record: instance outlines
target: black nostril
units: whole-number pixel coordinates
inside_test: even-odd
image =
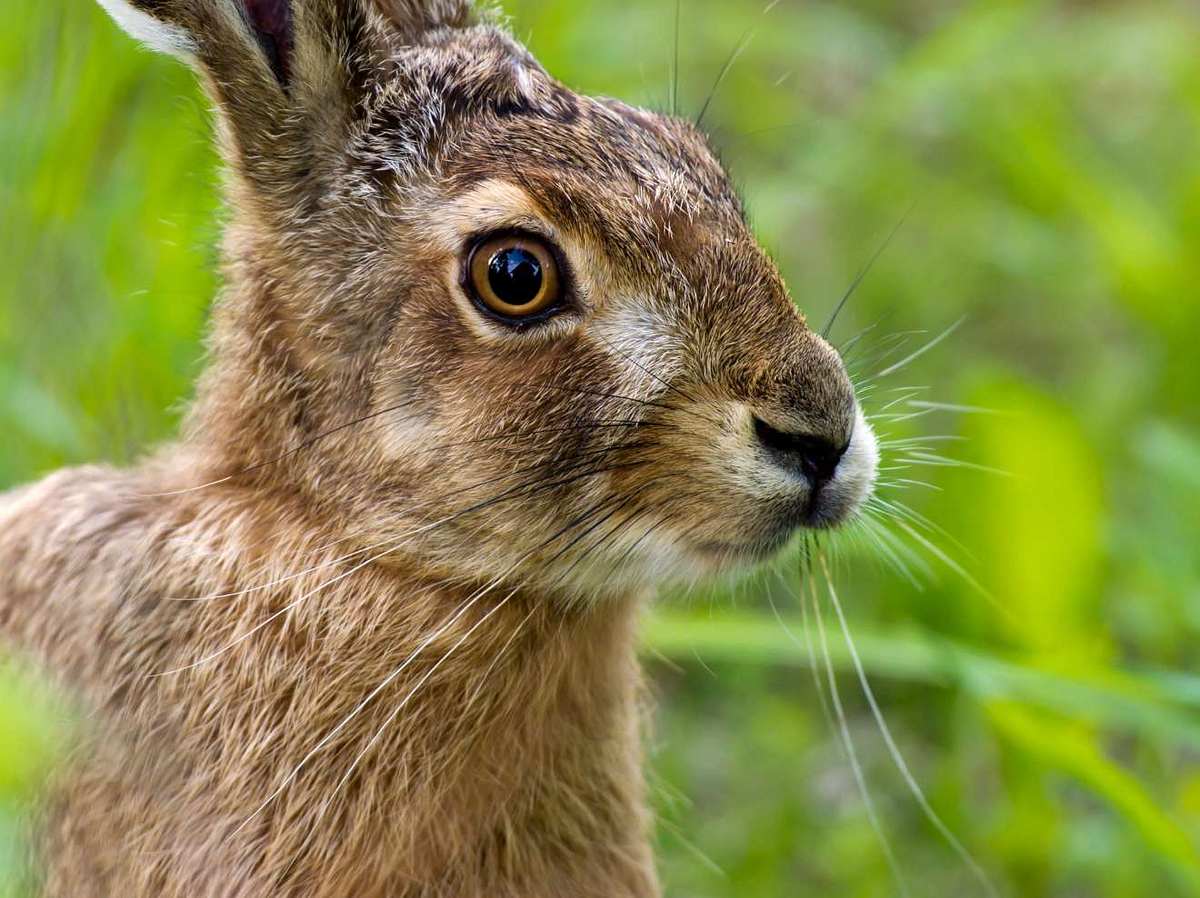
[[[797,468],[815,485],[821,485],[832,479],[839,463],[848,448],[848,444],[838,445],[827,438],[810,434],[792,434],[777,429],[756,417],[754,422],[756,435],[761,443],[780,461],[788,466]]]

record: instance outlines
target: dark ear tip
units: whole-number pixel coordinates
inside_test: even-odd
[[[291,58],[294,40],[293,15],[290,0],[242,0],[242,7],[276,77],[282,86],[286,86],[289,80],[291,68]]]

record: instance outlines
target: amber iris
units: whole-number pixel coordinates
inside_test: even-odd
[[[554,254],[542,241],[530,236],[505,235],[482,241],[473,251],[469,267],[470,286],[481,303],[496,314],[511,318],[523,318],[543,313],[560,300],[560,282],[558,268]]]

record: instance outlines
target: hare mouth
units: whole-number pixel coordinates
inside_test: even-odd
[[[700,544],[696,548],[701,556],[718,563],[753,564],[764,562],[778,554],[786,546],[794,532],[794,528],[780,528],[776,533],[753,541],[741,542],[710,541]]]
[[[853,508],[834,498],[827,498],[822,491],[818,491],[782,515],[766,523],[760,536],[740,541],[709,540],[694,546],[700,554],[711,560],[739,563],[758,563],[768,560],[783,551],[797,533],[804,530],[826,530],[835,528],[846,522],[853,514]]]

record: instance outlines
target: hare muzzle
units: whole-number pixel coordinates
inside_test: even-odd
[[[669,483],[673,493],[660,499],[668,520],[653,563],[660,573],[677,564],[679,574],[753,562],[774,554],[801,528],[825,529],[844,523],[860,509],[872,491],[879,461],[876,439],[859,406],[841,358],[827,342],[808,330],[777,283],[765,291],[725,290],[695,300],[705,312],[693,318],[691,329],[677,325],[674,332],[686,334],[670,351],[650,355],[638,363],[645,386],[653,384],[654,364],[664,365],[664,355],[675,355],[670,383],[659,374],[657,398],[670,408],[661,414],[671,424],[657,433],[663,444],[661,466],[654,474],[631,477],[640,484],[658,477]],[[673,345],[669,339],[660,336],[659,346]],[[766,265],[755,252],[755,265]]]

